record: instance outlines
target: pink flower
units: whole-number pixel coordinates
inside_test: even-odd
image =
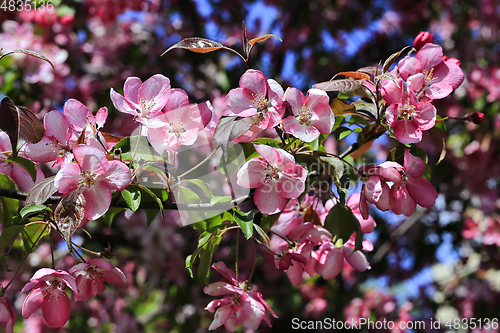
[[[261,72],[257,70],[249,69],[241,76],[239,84],[239,88],[232,89],[226,96],[228,107],[237,115],[244,117],[260,115],[262,120],[256,125],[254,125],[249,129],[254,132],[260,132],[268,128],[271,128],[279,124],[285,111],[285,107],[282,100],[283,94],[283,89],[275,80],[269,79]]]
[[[483,244],[490,245],[495,244],[500,247],[500,221],[497,219],[491,218],[487,218],[486,222],[487,226],[487,230],[484,232],[483,237],[483,241],[482,239]]]
[[[293,115],[286,118],[282,121],[285,131],[306,142],[310,142],[314,140],[321,134],[329,134],[335,122],[335,117],[329,105],[329,99],[327,93],[318,89],[310,89],[305,98],[300,90],[293,88],[288,88],[283,97],[285,101],[289,103]]]
[[[404,86],[402,80],[398,80],[399,88],[392,81],[385,84],[382,89],[382,96],[389,105],[386,111],[386,118],[388,123],[394,130],[394,137],[403,144],[416,143],[422,141],[422,131],[431,129],[434,126],[436,118],[436,109],[432,104],[425,102],[418,102],[416,97],[413,91],[408,91],[408,96],[406,96]]]
[[[166,111],[150,121],[148,131],[148,140],[156,151],[161,154],[166,150],[178,150],[181,145],[191,145],[195,143],[199,132],[203,130],[208,123],[212,115],[212,112],[207,103],[201,103],[193,106],[189,106],[187,100],[187,93],[186,95],[186,103],[183,103],[177,108]]]
[[[367,202],[374,204],[382,211],[388,210],[392,208],[394,200],[391,190],[387,183],[388,182],[398,182],[402,179],[398,168],[402,168],[399,164],[392,162],[385,162],[379,166],[367,165],[360,168],[359,171],[364,176],[360,179],[365,182],[362,187],[359,199],[359,209],[363,219],[368,219],[369,217]]]
[[[448,96],[454,90],[460,86],[464,79],[464,74],[458,65],[451,61],[444,62],[443,57],[443,52],[441,46],[429,43],[423,46],[417,53],[415,57],[406,57],[400,61],[398,65],[401,76],[408,84],[411,90],[418,92],[422,91],[425,96],[430,99],[440,99]]]
[[[409,149],[406,149],[404,159],[404,167],[400,168],[401,178],[401,182],[395,182],[391,189],[394,199],[394,204],[391,210],[396,214],[403,214],[406,216],[410,216],[415,210],[417,205],[428,208],[433,207],[438,196],[436,191],[429,181],[422,178],[425,171],[425,164],[421,159],[410,154]]]
[[[349,240],[342,248],[343,253],[348,264],[355,269],[359,271],[364,271],[371,268],[371,267],[364,253],[358,250],[354,252],[355,245],[355,241],[356,233],[354,233]],[[369,240],[365,240],[362,244],[363,245],[362,250],[369,251],[373,251],[373,244]]]
[[[85,301],[89,298],[100,294],[104,291],[105,287],[104,281],[105,282],[120,286],[125,284],[127,280],[125,276],[121,270],[113,266],[105,259],[95,258],[85,263],[81,263],[74,266],[70,269],[70,274],[76,274],[76,283],[78,290],[74,295],[74,299],[78,301]]]
[[[413,47],[418,51],[419,50],[426,44],[431,43],[433,43],[433,35],[430,33],[426,31],[421,31],[417,36],[414,41]]]
[[[375,229],[376,223],[372,216],[368,215],[369,216],[365,219],[362,215],[359,204],[360,198],[360,193],[353,193],[347,200],[346,204],[351,210],[354,215],[358,220],[360,224],[361,230],[364,234],[371,233]]]
[[[124,88],[124,97],[111,88],[110,96],[116,109],[122,112],[130,114],[135,116],[137,121],[144,123],[147,119],[152,118],[162,113],[162,110],[169,98],[171,90],[170,87],[170,80],[166,77],[160,74],[156,74],[143,83],[138,77],[130,77],[125,81]]]
[[[33,144],[27,144],[25,148],[25,153],[28,158],[35,162],[45,163],[53,161],[56,161],[54,166],[61,166],[71,162],[73,156],[71,152],[77,138],[74,131],[71,127],[70,123],[67,117],[59,111],[55,110],[46,114],[44,118],[45,135],[40,142]]]
[[[297,198],[304,191],[307,172],[302,166],[295,164],[295,160],[293,156],[283,150],[264,145],[254,145],[255,149],[260,153],[263,158],[253,158],[244,164],[237,174],[237,181],[238,185],[248,188],[256,188],[254,198],[257,208],[264,214],[274,214],[282,210],[286,205],[289,198]]]
[[[42,313],[44,318],[49,325],[53,327],[61,327],[66,323],[69,318],[71,310],[71,304],[69,299],[64,290],[67,286],[76,293],[77,289],[74,278],[65,271],[57,271],[52,269],[44,268],[37,271],[23,289],[22,292],[33,289],[24,301],[22,309],[22,314],[25,319],[29,318],[35,311],[42,307]]]
[[[123,163],[119,161],[108,161],[104,152],[94,147],[81,144],[72,149],[76,162],[65,165],[57,174],[54,183],[59,192],[64,194],[77,189],[81,190],[86,201],[85,210],[85,220],[95,220],[104,214],[109,208],[111,201],[111,193],[117,190],[122,190],[130,184],[131,180],[131,173],[128,167]]]
[[[330,279],[335,277],[339,274],[343,267],[344,255],[342,249],[338,248],[331,242],[323,242],[319,248],[316,252],[318,253],[315,263],[314,267],[316,272],[321,275],[325,279]]]
[[[251,290],[247,285],[246,281],[237,281],[235,272],[227,268],[223,262],[217,262],[211,266],[224,276],[231,283],[223,282],[216,282],[211,284],[204,288],[204,292],[212,296],[228,295],[220,299],[214,300],[207,305],[206,310],[215,313],[214,319],[208,330],[214,330],[223,325],[228,331],[233,332],[238,328],[239,324],[248,329],[255,330],[259,327],[262,320],[264,320],[271,326],[269,319],[266,313],[266,308],[276,319],[277,316],[270,307],[268,303],[263,299],[261,293]]]
[[[0,297],[0,322],[5,323],[6,323],[5,333],[13,333],[13,329],[15,320],[15,313],[13,308],[8,298],[6,297]]]

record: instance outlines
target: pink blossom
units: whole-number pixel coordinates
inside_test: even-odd
[[[393,129],[395,138],[403,144],[416,143],[422,141],[422,131],[431,129],[434,126],[436,118],[436,109],[432,104],[425,102],[418,102],[416,97],[413,91],[409,91],[406,97],[404,86],[402,80],[398,80],[399,87],[392,81],[385,84],[382,89],[382,96],[389,105],[386,111],[386,116],[387,122]]]
[[[269,319],[266,313],[266,308],[276,319],[277,316],[270,307],[268,303],[263,299],[261,293],[251,290],[245,281],[238,281],[235,272],[227,268],[223,262],[217,262],[211,266],[224,276],[231,283],[223,282],[216,282],[211,284],[204,288],[204,292],[212,296],[228,295],[220,299],[214,300],[207,305],[206,310],[215,313],[214,319],[208,330],[214,330],[223,325],[228,331],[233,332],[238,328],[239,324],[248,329],[255,330],[259,327],[262,320],[264,320],[271,326]]]
[[[364,271],[371,268],[371,267],[364,253],[359,250],[354,252],[355,245],[355,241],[356,233],[354,232],[349,241],[345,243],[342,249],[345,258],[349,265],[358,271]],[[369,251],[373,251],[373,244],[369,240],[365,240],[362,244],[362,250]]]
[[[0,297],[0,322],[2,323],[6,323],[5,332],[8,333],[13,333],[13,329],[15,321],[15,313],[10,301],[7,297]]]
[[[415,210],[417,205],[428,208],[433,207],[438,196],[436,191],[429,181],[422,178],[425,171],[425,163],[419,158],[412,155],[408,149],[406,149],[404,159],[404,167],[400,169],[401,177],[401,182],[395,182],[391,189],[394,199],[394,204],[392,209],[395,214],[403,214],[406,216],[410,216]]]
[[[482,239],[483,244],[490,245],[495,244],[500,247],[500,221],[497,219],[491,218],[487,218],[486,222],[487,226],[487,230],[484,232],[483,237],[483,241]]]
[[[37,271],[23,289],[22,292],[33,289],[24,301],[22,309],[23,317],[27,319],[37,310],[41,307],[43,316],[47,323],[53,327],[61,327],[66,323],[69,318],[71,310],[71,304],[69,299],[64,290],[67,286],[76,293],[77,289],[75,281],[71,275],[64,271],[43,268]]]
[[[161,113],[169,98],[171,90],[170,87],[170,80],[166,77],[160,74],[156,74],[143,83],[138,77],[130,77],[125,81],[124,88],[124,93],[123,97],[111,88],[110,96],[116,109],[122,112],[130,114],[135,116],[137,121],[144,123],[150,118],[153,118]]]
[[[359,171],[364,176],[360,179],[365,182],[362,187],[359,199],[359,209],[363,219],[368,219],[369,216],[367,203],[375,204],[377,208],[383,211],[391,209],[394,203],[394,198],[388,185],[387,182],[398,182],[401,180],[401,176],[398,170],[400,170],[394,166],[402,167],[398,164],[393,162],[385,162],[379,166],[371,165],[367,165],[360,168]]]
[[[321,134],[329,134],[335,122],[335,117],[329,105],[329,99],[327,93],[318,89],[310,89],[305,98],[301,91],[295,88],[288,88],[283,97],[285,102],[288,102],[291,108],[292,115],[282,120],[285,131],[306,142],[310,142],[314,140]]]
[[[285,111],[285,107],[283,103],[283,89],[275,80],[269,79],[261,72],[257,70],[249,69],[241,76],[239,84],[239,88],[232,89],[226,96],[228,107],[237,115],[244,117],[259,115],[262,120],[256,125],[254,125],[249,129],[254,132],[260,132],[268,128],[271,128],[279,124]]]
[[[344,255],[342,249],[338,248],[331,242],[323,242],[319,248],[316,252],[318,253],[315,263],[315,271],[319,274],[325,279],[330,279],[335,277],[339,274],[343,267]]]
[[[108,161],[104,152],[94,147],[81,144],[72,149],[76,162],[65,165],[57,174],[54,183],[59,192],[65,194],[77,189],[81,190],[86,201],[85,210],[85,220],[95,220],[104,214],[109,208],[111,201],[111,193],[117,190],[122,190],[130,184],[131,180],[131,173],[128,167],[120,161]]]
[[[81,263],[74,266],[70,269],[70,274],[76,274],[76,283],[78,290],[74,295],[74,299],[78,301],[85,301],[89,298],[100,294],[104,291],[105,287],[104,281],[105,282],[120,286],[125,284],[127,280],[125,276],[121,270],[111,265],[106,259],[96,258],[85,263]]]
[[[167,111],[157,116],[148,123],[148,140],[157,152],[161,154],[166,150],[178,150],[181,145],[191,145],[195,143],[199,132],[203,130],[208,123],[212,115],[212,112],[208,104],[202,103],[195,105],[189,106],[186,93],[184,103],[178,103],[177,105],[173,103],[174,98],[170,98],[165,108]],[[171,97],[180,95],[174,92]]]
[[[347,200],[346,204],[351,210],[354,215],[358,220],[360,224],[361,230],[364,234],[371,233],[375,229],[376,223],[372,216],[368,215],[369,216],[365,219],[362,215],[359,204],[361,193],[353,193]]]
[[[454,90],[460,86],[464,79],[464,75],[460,67],[453,62],[443,60],[443,52],[441,46],[429,43],[423,46],[417,53],[415,57],[406,57],[400,61],[398,65],[401,76],[408,84],[411,90],[418,92],[422,91],[425,96],[430,99],[440,99],[448,96]]]
[[[257,208],[264,214],[274,214],[282,210],[286,205],[289,198],[297,198],[304,191],[307,172],[303,167],[295,163],[294,157],[283,150],[264,145],[254,145],[257,152],[261,154],[262,158],[254,158],[245,163],[237,173],[237,181],[238,185],[248,188],[256,188],[254,198]]]

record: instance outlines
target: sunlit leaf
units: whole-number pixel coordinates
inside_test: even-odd
[[[393,54],[385,61],[383,66],[382,68],[382,72],[384,73],[388,71],[392,64],[394,64],[394,63],[404,50],[405,50],[410,47],[408,46],[405,47],[399,51]]]
[[[21,167],[26,171],[28,172],[34,182],[36,181],[37,171],[36,164],[32,161],[19,156],[14,157],[16,158],[11,157],[6,160],[5,161],[9,163],[15,164]]]
[[[64,240],[67,242],[70,253],[72,253],[72,249],[71,242],[73,234],[83,221],[85,213],[85,205],[86,201],[81,191],[75,190],[64,195],[54,211],[54,219],[57,226],[61,232]]]
[[[52,195],[57,192],[57,188],[54,186],[54,182],[55,176],[51,176],[41,180],[36,183],[30,190],[26,198],[26,205],[40,205],[44,203]]]
[[[342,160],[337,157],[333,156],[321,156],[320,159],[333,167],[333,172],[330,174],[333,174],[336,183],[337,183],[341,180],[340,179],[344,173],[345,169],[344,162],[343,164]]]
[[[241,211],[238,209],[234,209],[233,215],[234,219],[234,220],[240,227],[242,231],[246,238],[246,239],[250,239],[252,237],[253,233],[253,219],[255,215],[258,211],[257,209],[254,209],[246,213]]]
[[[249,130],[252,125],[258,124],[262,120],[258,115],[249,117],[229,116],[225,116],[221,117],[217,126],[214,133],[214,140],[222,147],[223,151],[226,151],[229,145],[229,143]]]
[[[40,59],[49,63],[54,70],[56,70],[51,62],[51,61],[41,54],[37,52],[28,50],[20,49],[15,49],[17,50],[12,50],[8,51],[0,56],[0,60],[1,59],[6,56],[11,54],[18,53],[29,55]]]
[[[251,39],[248,43],[251,45],[253,45],[259,42],[265,41],[266,40],[270,38],[275,38],[279,40],[281,42],[283,42],[281,38],[275,35],[271,34],[267,34]]]
[[[355,79],[364,79],[369,81],[370,79],[370,78],[367,74],[360,72],[355,71],[357,72],[347,71],[349,72],[340,72],[336,74],[335,74],[334,78],[340,75],[341,75]]]
[[[436,165],[438,164],[445,158],[446,154],[445,140],[444,135],[440,130],[435,127],[434,127],[429,130],[430,134],[434,145],[436,149],[440,154],[438,161],[437,160]]]
[[[347,92],[355,90],[361,87],[364,81],[365,80],[347,79],[339,79],[341,80],[336,80],[323,82],[313,85],[313,88],[319,89],[325,91],[336,91]]]
[[[203,38],[197,37],[187,38],[183,39],[170,47],[162,54],[162,56],[173,49],[180,48],[189,50],[193,52],[200,53],[206,53],[222,49],[232,50],[230,51],[236,52],[236,51],[221,44],[215,41]]]
[[[127,205],[131,210],[135,212],[140,207],[141,199],[141,192],[140,190],[137,186],[131,185],[121,191],[121,195],[127,204]]]
[[[2,224],[2,228],[8,228],[12,223],[12,218],[16,216],[19,208],[19,200],[14,199],[0,196],[0,208],[1,216],[0,214]],[[18,190],[17,186],[14,181],[4,174],[0,174],[0,188],[5,189],[17,191]]]

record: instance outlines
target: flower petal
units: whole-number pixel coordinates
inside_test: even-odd
[[[61,327],[68,321],[71,311],[71,304],[69,299],[66,293],[56,288],[51,292],[47,293],[42,303],[42,310],[43,316],[47,323],[52,327],[56,328]]]

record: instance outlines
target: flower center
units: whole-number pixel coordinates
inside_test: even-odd
[[[269,180],[277,180],[280,178],[280,174],[282,171],[280,168],[272,166],[269,163],[266,168],[266,178],[265,176],[266,182]]]
[[[398,110],[399,112],[398,119],[400,120],[404,118],[405,119],[411,120],[414,115],[419,111],[415,110],[415,105],[405,104],[405,105],[401,107],[400,106]]]
[[[311,111],[311,107],[307,108],[305,107],[307,106],[303,105],[298,115],[295,115],[295,117],[299,122],[300,125],[304,125],[309,126],[311,125],[310,119],[311,119],[313,115]]]
[[[266,99],[264,95],[256,95],[254,94],[253,96],[252,103],[257,109],[258,113],[262,115],[262,114],[267,112],[269,107],[271,106],[270,102]]]
[[[143,96],[140,100],[141,108],[142,108],[142,112],[141,114],[141,110],[136,109],[136,112],[142,115],[140,116],[142,117],[146,117],[152,108],[155,106],[156,102],[154,101],[154,97],[148,102],[146,98],[144,97]]]
[[[82,172],[82,177],[79,181],[78,187],[87,187],[89,188],[96,183],[95,179],[97,176],[96,174],[92,174],[88,171],[87,171],[83,173]]]
[[[183,128],[183,123],[179,120],[175,121],[172,121],[170,124],[170,130],[167,132],[172,133],[178,138],[184,133],[187,131]]]
[[[430,71],[428,71],[424,70],[423,73],[425,80],[424,85],[426,86],[428,86],[432,83],[430,82],[439,78],[437,76],[433,78],[433,74],[434,68],[431,68]]]

